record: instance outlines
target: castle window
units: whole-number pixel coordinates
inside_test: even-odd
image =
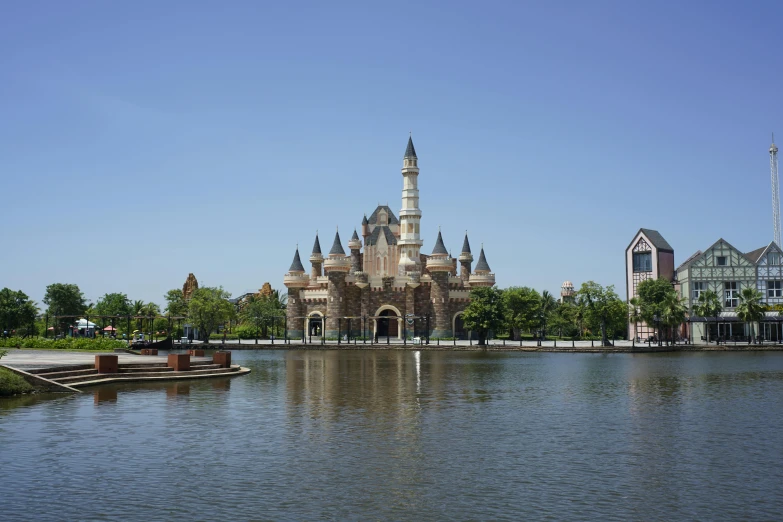
[[[387,270],[387,259],[385,256],[383,259],[383,268],[384,274]]]
[[[380,257],[377,257],[376,260],[376,272],[379,273],[380,273],[381,269],[381,264]]]
[[[420,227],[419,223],[416,223],[415,226],[415,233],[417,234],[421,233],[420,232],[419,226]]]
[[[408,223],[407,226],[407,232],[409,233],[413,233],[413,225],[412,223]]]
[[[385,212],[381,212],[378,217],[379,223],[382,226],[387,224],[387,216]]]

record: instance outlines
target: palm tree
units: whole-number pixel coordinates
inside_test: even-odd
[[[757,289],[750,287],[746,287],[741,290],[739,301],[736,312],[739,319],[750,324],[751,339],[755,342],[754,322],[760,321],[764,314],[764,305],[762,304],[763,296]]]
[[[549,316],[556,307],[557,303],[554,297],[546,290],[544,290],[541,295],[540,301],[541,303],[540,308],[542,332],[542,335],[545,340],[546,337],[546,329]]]
[[[694,306],[694,312],[697,316],[706,318],[711,317],[715,317],[715,320],[717,329],[718,317],[722,309],[722,303],[720,298],[716,292],[712,290],[707,290],[700,293],[698,301],[696,306]],[[707,326],[706,338],[708,345],[710,341],[709,334],[709,324],[705,322]]]
[[[680,298],[676,293],[672,292],[665,297],[661,307],[661,322],[667,326],[669,330],[669,343],[675,340],[673,334],[677,326],[681,325],[685,320],[687,309],[684,298]]]
[[[139,317],[144,314],[144,310],[145,304],[142,300],[137,300],[132,303],[131,311],[133,316],[136,318],[136,329],[141,329],[141,323],[142,319]]]
[[[638,338],[638,324],[641,319],[640,301],[638,297],[632,297],[629,302],[629,320],[633,322],[634,326],[634,339]]]

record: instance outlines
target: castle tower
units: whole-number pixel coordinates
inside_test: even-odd
[[[316,278],[322,276],[322,270],[323,258],[320,245],[319,238],[317,232],[312,252],[310,258],[309,258],[312,265],[311,274],[311,280],[312,284],[316,284]]]
[[[339,231],[335,235],[334,243],[324,264],[324,269],[329,281],[327,296],[326,326],[325,337],[338,337],[339,333],[339,320],[345,315],[346,304],[345,300],[346,296],[346,276],[351,267],[351,262],[346,256],[340,240]],[[343,325],[343,332],[344,334],[345,325]]]
[[[362,237],[364,238],[365,244],[366,246],[366,241],[368,236],[370,235],[369,226],[369,222],[367,218],[366,213],[364,216],[361,224],[362,228]]]
[[[402,207],[400,214],[400,237],[398,241],[400,256],[398,267],[398,275],[404,275],[408,272],[421,272],[420,249],[423,243],[420,237],[420,222],[422,213],[419,207],[419,200],[418,181],[419,169],[417,165],[417,158],[411,136],[409,139],[403,160],[402,177],[403,175]]]
[[[304,330],[304,313],[303,304],[300,298],[300,290],[308,286],[310,279],[303,267],[297,247],[293,261],[288,271],[284,277],[284,284],[288,289],[288,302],[286,310],[289,336],[293,338],[302,338]]]
[[[349,273],[353,274],[362,271],[362,259],[360,251],[362,246],[361,240],[359,238],[356,230],[355,229],[353,235],[349,241],[348,245],[351,252],[351,267]]]
[[[471,266],[473,259],[468,239],[467,230],[466,232],[461,253],[459,257],[460,267],[460,279],[468,283],[471,273]]]
[[[450,317],[449,284],[449,276],[454,264],[443,242],[441,232],[439,231],[435,246],[428,260],[426,265],[431,277],[431,290],[430,294],[434,316],[434,329],[431,336],[436,338],[452,337],[452,331]]]
[[[474,273],[469,277],[470,287],[490,287],[495,285],[495,274],[491,272],[490,268],[486,260],[483,245],[482,246],[480,254]]]

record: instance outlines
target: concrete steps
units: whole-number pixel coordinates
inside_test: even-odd
[[[220,367],[207,369],[197,369],[188,371],[174,372],[153,372],[143,373],[139,372],[114,374],[96,374],[89,376],[74,378],[80,380],[63,383],[76,388],[86,386],[101,384],[105,384],[109,382],[125,382],[159,380],[166,380],[189,379],[209,376],[226,375],[230,375],[236,373],[247,373],[249,370],[241,368],[239,365],[233,365],[229,368],[224,368]]]

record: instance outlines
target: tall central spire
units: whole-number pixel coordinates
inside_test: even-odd
[[[400,237],[398,241],[398,246],[400,255],[398,267],[398,275],[404,275],[409,272],[421,272],[420,249],[423,243],[420,237],[420,222],[422,213],[419,207],[418,174],[419,176],[418,160],[411,137],[409,137],[402,168],[403,183],[402,196],[402,208],[400,212]]]

